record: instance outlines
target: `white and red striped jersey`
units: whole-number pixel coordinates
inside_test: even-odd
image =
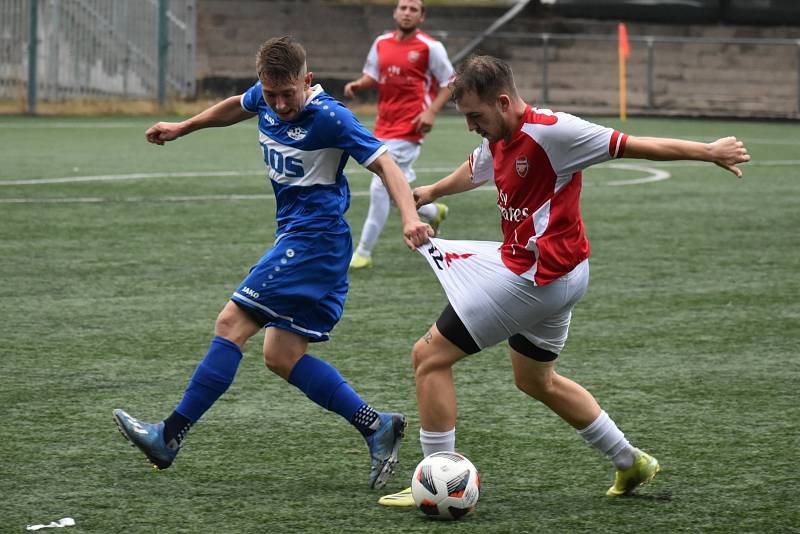
[[[443,44],[418,29],[413,35],[403,40],[397,38],[397,31],[390,32],[377,37],[370,50],[362,72],[378,81],[378,112],[374,134],[381,139],[400,139],[420,142],[423,136],[412,123],[413,119],[431,104],[431,98],[436,95],[436,86],[445,87],[455,74]]]
[[[502,231],[504,238],[501,248],[502,262],[513,272],[540,285],[544,285],[568,273],[589,256],[589,246],[580,212],[580,196],[582,181],[582,170],[591,165],[622,156],[628,136],[615,130],[591,123],[566,113],[528,107],[510,140],[490,143],[486,140],[470,154],[469,163],[473,181],[477,183],[493,179],[497,189]]]

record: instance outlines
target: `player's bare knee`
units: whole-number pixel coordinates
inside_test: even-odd
[[[412,365],[415,372],[416,373],[427,359],[429,355],[427,347],[422,338],[416,342],[412,348],[411,356],[412,360]]]
[[[215,324],[215,335],[223,337],[232,341],[237,342],[237,340],[231,338],[237,337],[236,333],[238,322],[238,318],[235,312],[227,306],[218,314]]]
[[[416,342],[412,350],[412,362],[415,373],[417,377],[439,370],[449,367],[453,363],[448,361],[435,351],[433,347],[429,344],[429,340],[424,337]]]
[[[223,309],[218,315],[215,324],[215,335],[225,338],[242,347],[261,327],[233,301],[229,301]]]

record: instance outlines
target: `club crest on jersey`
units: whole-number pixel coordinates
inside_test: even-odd
[[[420,53],[417,51],[410,51],[408,54],[408,61],[412,63],[416,63],[420,56]]]
[[[303,128],[298,126],[296,127],[292,127],[287,130],[287,135],[294,140],[301,140],[305,138],[308,132]]]
[[[527,175],[529,168],[529,164],[526,156],[519,156],[515,161],[515,168],[516,172],[519,176],[523,178]]]

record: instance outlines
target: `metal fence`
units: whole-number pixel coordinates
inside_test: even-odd
[[[88,98],[147,98],[158,97],[162,104],[168,93],[184,98],[194,96],[196,88],[196,0],[0,0],[0,100],[26,100],[28,112],[35,112],[38,100],[59,101]]]
[[[630,36],[631,50],[627,71],[628,107],[633,113],[784,118],[800,118],[800,39],[785,38],[692,37],[657,35]],[[618,106],[617,35],[497,32],[482,42],[476,52],[493,54],[506,59],[513,67],[517,83],[526,98],[541,106],[566,107],[601,112],[615,112]],[[465,45],[473,35],[463,32],[432,32],[454,51]]]

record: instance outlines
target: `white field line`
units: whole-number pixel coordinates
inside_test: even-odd
[[[149,173],[138,173],[111,175],[99,175],[77,176],[20,180],[0,181],[0,186],[37,185],[42,185],[68,183],[95,182],[171,178],[217,177],[257,176],[264,173],[263,169],[262,171],[215,171],[193,172],[171,172]]]
[[[12,198],[0,199],[0,204],[34,204],[39,203],[50,204],[89,203],[118,202],[132,203],[151,202],[189,202],[222,201],[267,200],[274,198],[273,194],[233,195],[207,195],[148,197],[134,196],[115,199],[98,197],[31,198]],[[80,181],[105,181],[114,180],[210,176],[227,177],[231,176],[254,175],[250,172],[230,171],[194,173],[141,173],[126,175],[109,175],[76,177],[36,180],[24,180],[16,181],[16,185],[28,185],[45,183],[60,183]],[[668,172],[634,164],[622,163],[608,163],[607,167],[626,170],[637,171],[647,173],[644,177],[628,180],[611,181],[605,184],[615,186],[640,184],[664,180],[671,176]],[[368,196],[370,191],[352,191],[351,195],[357,197]],[[472,191],[496,191],[492,185],[486,185]],[[419,170],[421,172],[447,172],[432,168]]]
[[[61,177],[11,180],[0,180],[0,186],[43,185],[65,183],[92,182],[170,178],[221,177],[261,176],[266,174],[263,168],[256,170],[196,171],[178,172],[137,173],[108,175],[68,176]],[[663,172],[656,167],[698,167],[710,165],[706,162],[688,161],[671,161],[647,162],[646,167],[641,163],[615,161],[596,166],[596,168],[606,167],[627,170],[645,170],[650,174]],[[741,165],[745,168],[755,166],[791,166],[800,165],[800,160],[756,160]],[[458,165],[447,167],[427,167],[415,169],[419,173],[451,173]],[[347,175],[371,175],[368,170],[356,167],[345,171]]]
[[[604,182],[604,185],[615,186],[637,185],[665,180],[672,176],[669,172],[654,168],[633,163],[625,163],[611,162],[604,165],[604,167],[616,169],[638,171],[647,173],[644,177],[626,180],[617,180]]]
[[[61,204],[84,203],[172,203],[191,202],[224,201],[274,200],[274,194],[253,194],[247,195],[237,194],[221,195],[168,196],[154,197],[145,197],[137,196],[114,198],[90,197],[39,198],[14,198],[0,199],[0,204]],[[351,196],[358,197],[369,196],[370,191],[352,191]]]
[[[0,204],[31,204],[35,203],[48,204],[122,202],[187,202],[222,201],[267,200],[274,198],[273,194],[233,195],[206,195],[184,196],[106,198],[98,197],[30,198],[0,198]],[[0,186],[25,185],[43,185],[47,184],[172,178],[259,176],[264,175],[264,170],[243,171],[168,172],[164,173],[138,173],[115,175],[80,176],[23,180],[0,181]],[[672,176],[668,171],[654,167],[633,163],[613,161],[598,165],[597,168],[610,168],[645,173],[642,177],[625,180],[604,181],[603,186],[621,186],[645,184],[668,179]],[[768,160],[748,163],[747,166],[787,166],[800,165],[800,160]],[[658,162],[657,166],[680,167],[689,167],[708,166],[707,162]],[[416,169],[420,173],[447,173],[453,170],[455,167],[430,167]],[[371,175],[366,169],[357,168],[346,172],[350,175]],[[352,196],[359,197],[368,196],[369,191],[352,191]],[[472,191],[495,191],[494,187],[490,185],[477,188]]]
[[[267,171],[263,168],[258,170],[173,172],[147,173],[138,173],[111,175],[70,176],[62,177],[0,181],[0,186],[41,185],[67,183],[92,182],[170,178],[222,177],[265,176]],[[448,173],[453,171],[455,167],[436,167],[416,169],[417,172],[431,172]],[[348,175],[371,175],[368,170],[361,168],[344,171]]]
[[[0,199],[0,204],[60,204],[83,203],[112,203],[116,202],[131,203],[157,202],[162,203],[197,202],[210,201],[231,201],[254,200],[270,200],[274,199],[274,195],[270,194],[256,194],[252,195],[209,195],[187,196],[141,197],[104,198],[98,197],[76,197],[54,198],[18,198]],[[369,193],[363,191],[364,195],[353,193],[353,196],[365,196]]]
[[[274,200],[274,194],[259,194],[243,195],[239,194],[221,195],[168,196],[156,197],[138,197],[134,196],[117,198],[87,197],[41,198],[14,198],[0,199],[0,204],[63,204],[106,203],[171,203],[217,201],[240,201],[263,200]],[[487,185],[466,192],[497,192],[493,186]],[[351,197],[366,197],[370,195],[370,191],[351,191]]]

